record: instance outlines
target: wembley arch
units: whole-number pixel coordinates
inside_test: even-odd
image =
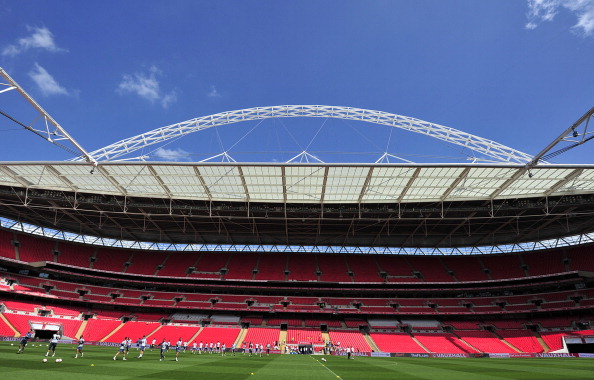
[[[309,105],[281,105],[279,106],[259,107],[230,111],[199,117],[160,128],[122,140],[89,153],[96,161],[117,161],[130,154],[143,148],[206,129],[235,123],[275,118],[330,118],[365,122],[388,126],[420,134],[453,144],[464,147],[488,157],[491,162],[504,163],[526,164],[532,160],[532,156],[494,141],[477,136],[449,127],[406,116],[381,111],[341,106]],[[82,155],[72,161],[81,161],[85,159]]]

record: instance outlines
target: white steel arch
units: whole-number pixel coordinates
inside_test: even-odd
[[[135,136],[122,140],[89,153],[96,161],[112,161],[145,147],[209,128],[240,122],[273,118],[305,117],[322,118],[331,118],[347,120],[361,121],[394,127],[421,134],[464,147],[492,158],[496,162],[526,164],[534,158],[530,155],[490,140],[486,139],[452,128],[405,116],[380,111],[338,106],[310,105],[282,105],[280,106],[258,107],[219,113],[200,117],[163,127]],[[72,161],[81,161],[84,157],[78,157]]]

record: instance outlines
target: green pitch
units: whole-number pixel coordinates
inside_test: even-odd
[[[41,362],[48,347],[29,344],[23,354],[16,354],[18,343],[0,342],[0,376],[5,379],[129,379],[138,378],[166,380],[171,379],[193,380],[197,379],[260,380],[265,379],[276,380],[299,379],[341,380],[432,379],[454,379],[458,380],[485,379],[594,379],[594,359],[561,358],[557,359],[485,359],[369,358],[358,357],[354,360],[348,360],[344,357],[326,357],[326,362],[321,361],[322,356],[275,355],[251,358],[240,353],[235,356],[227,355],[180,353],[180,362],[175,362],[175,355],[172,350],[163,362],[159,361],[159,350],[147,351],[142,359],[137,359],[138,353],[135,349],[131,350],[127,362],[120,359],[112,361],[117,348],[85,346],[85,356],[74,360],[75,345],[58,344],[55,358],[50,357],[46,363]],[[64,362],[56,363],[56,358],[62,358]]]

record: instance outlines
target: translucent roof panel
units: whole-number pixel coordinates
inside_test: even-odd
[[[491,195],[495,193],[518,169],[502,168],[471,168],[466,176],[461,177],[456,185],[447,196],[446,200],[489,199]]]
[[[364,183],[369,172],[369,168],[361,167],[334,167],[328,169],[328,176],[325,189],[324,198],[324,202],[339,202],[352,203],[357,202],[363,190]]]
[[[389,202],[397,200],[404,190],[416,171],[416,168],[406,167],[374,167],[373,172],[364,194],[362,201],[373,202]]]
[[[246,192],[239,174],[238,166],[202,166],[198,167],[199,172],[204,182],[206,187],[210,193],[213,200],[243,200],[247,199]]]
[[[285,170],[287,201],[320,202],[322,193],[326,168],[318,166],[287,166]]]
[[[428,201],[439,200],[445,192],[461,174],[464,168],[456,168],[440,167],[438,168],[422,168],[414,181],[410,186],[403,199],[406,201],[409,200],[414,200],[427,199]]]
[[[368,203],[456,201],[541,197],[547,195],[586,194],[594,192],[594,165],[542,165],[525,172],[522,165],[490,165],[468,164],[464,165],[398,164],[282,164],[210,163],[107,163],[94,170],[90,165],[68,162],[34,163],[14,163],[0,163],[0,186],[35,188],[61,191],[144,197],[262,202],[325,203]]]
[[[246,166],[241,168],[248,191],[249,195],[251,201],[275,201],[282,202],[284,198],[283,193],[283,188],[282,169],[279,167],[254,167]]]

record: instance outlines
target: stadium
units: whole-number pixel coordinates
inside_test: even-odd
[[[275,354],[383,357],[493,358],[594,357],[594,263],[591,259],[594,229],[594,165],[549,164],[547,160],[592,138],[588,127],[594,108],[582,116],[535,157],[465,132],[400,115],[350,107],[296,105],[253,108],[200,117],[129,138],[88,153],[2,69],[4,91],[16,90],[49,127],[44,139],[71,145],[79,157],[63,162],[0,162],[0,336],[13,343],[33,329],[38,343],[59,332],[63,347],[84,335],[87,345],[117,347],[124,338],[181,341],[189,348],[195,343],[250,350],[255,343]],[[472,149],[481,158],[471,163],[443,164],[377,162],[373,163],[273,162],[155,162],[121,157],[186,134],[233,123],[281,118],[324,118],[359,121],[389,126]]]

